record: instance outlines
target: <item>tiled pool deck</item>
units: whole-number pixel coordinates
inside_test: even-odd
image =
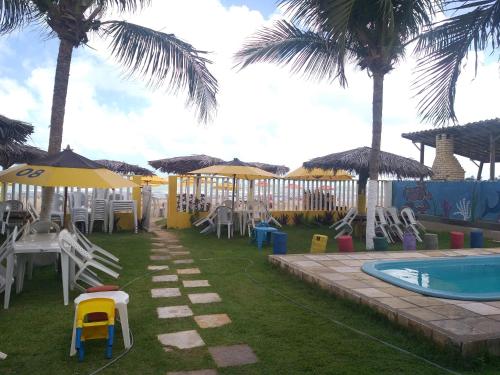
[[[444,299],[425,296],[390,284],[364,273],[360,267],[364,262],[378,260],[411,259],[433,257],[447,257],[500,254],[500,249],[471,249],[466,250],[415,251],[411,252],[374,252],[352,253],[272,255],[269,257],[271,262],[306,281],[315,284],[337,295],[372,307],[392,321],[419,332],[432,339],[438,344],[455,346],[466,356],[482,351],[487,351],[495,355],[500,355],[500,301],[478,302]]]

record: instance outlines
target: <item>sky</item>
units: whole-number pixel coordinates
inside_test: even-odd
[[[253,65],[241,71],[234,69],[233,55],[253,32],[283,16],[271,0],[154,0],[152,6],[132,15],[119,15],[122,19],[176,35],[199,49],[210,51],[209,58],[214,62],[208,67],[219,81],[218,109],[216,119],[210,124],[199,124],[193,111],[185,107],[185,94],[170,94],[167,89],[150,90],[140,79],[124,79],[123,70],[107,52],[108,40],[92,39],[87,47],[78,48],[73,55],[63,136],[63,147],[68,144],[77,152],[92,159],[109,159],[147,166],[148,160],[195,154],[205,154],[228,160],[237,157],[243,160],[286,165],[293,169],[312,158],[371,144],[371,104],[372,82],[366,73],[353,68],[348,69],[348,88],[342,89],[335,83],[310,81],[290,73],[289,69],[267,64]],[[53,83],[58,42],[48,38],[38,30],[27,29],[0,38],[0,114],[32,123],[36,127],[31,143],[42,148],[47,148]],[[416,114],[416,102],[410,87],[414,60],[409,56],[386,77],[385,86],[382,149],[418,160],[419,152],[410,141],[401,138],[401,133],[429,129],[431,125],[421,123]],[[466,64],[457,89],[457,112],[460,124],[500,117],[500,108],[496,94],[500,78],[497,60],[479,55],[478,76],[474,77],[474,63]],[[477,174],[477,167],[466,159],[458,158],[468,176]],[[425,163],[431,167],[434,157],[433,149],[427,148]]]

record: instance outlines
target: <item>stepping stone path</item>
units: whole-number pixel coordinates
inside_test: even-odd
[[[256,356],[252,350],[248,345],[234,345],[232,346],[222,346],[212,347],[208,349],[212,357],[216,363],[218,367],[223,367],[236,366],[248,364],[256,363],[258,360]]]
[[[165,265],[157,265],[159,266],[154,265],[150,265],[149,267],[148,265],[148,270],[152,271],[167,270],[169,269],[169,266]]]
[[[174,260],[173,263],[176,264],[189,264],[194,263],[194,260],[192,259],[181,259],[177,260]]]
[[[193,316],[194,322],[201,329],[216,329],[232,322],[229,316],[223,313],[195,316],[189,305],[179,305],[175,306],[157,307],[157,314],[159,319],[189,319]],[[238,345],[209,347],[208,350],[215,363],[219,367],[239,366],[254,363],[258,360],[251,348],[243,343]],[[152,231],[157,237],[152,243],[153,247],[149,258],[153,261],[167,261],[174,257],[178,257],[190,255],[190,251],[178,251],[184,248],[173,234],[158,229]],[[157,336],[165,351],[184,350],[205,346],[205,342],[196,330],[185,330],[187,331],[163,333]],[[202,273],[199,268],[176,268],[176,274],[156,275],[152,277],[152,282],[179,282],[179,277],[185,275],[194,275]],[[192,304],[205,304],[223,301],[217,293],[211,292],[209,293],[192,293],[186,295]],[[181,289],[177,288],[155,288],[150,290],[152,298],[170,298],[182,296]],[[167,372],[167,375],[217,375],[217,371],[213,369],[199,369],[188,371],[175,371]],[[204,288],[211,287],[209,280],[182,280],[182,287],[187,288]],[[194,259],[174,259],[171,264],[175,266],[194,263]],[[150,265],[147,270],[154,271],[169,270],[169,265]]]
[[[178,281],[178,276],[176,275],[160,275],[156,276],[153,276],[152,281],[155,282],[174,282]]]
[[[227,314],[213,314],[211,315],[205,315],[195,316],[194,319],[200,328],[214,328],[229,324],[231,321]]]
[[[186,288],[207,287],[211,286],[210,285],[208,281],[209,280],[185,280],[183,282],[183,286]]]
[[[167,297],[165,298],[176,297],[180,297],[181,295],[179,288],[158,288],[156,289],[151,289],[151,294],[153,298],[162,298]]]
[[[195,294],[188,294],[188,297],[193,304],[199,304],[212,303],[221,302],[221,300],[220,296],[216,293],[199,293]]]
[[[186,269],[177,269],[177,273],[180,275],[186,275],[199,274],[202,272],[198,269],[200,268],[188,268]]]
[[[162,345],[169,347],[175,347],[179,349],[188,349],[202,346],[206,345],[196,330],[191,330],[187,331],[183,331],[174,333],[162,334],[157,336]]]
[[[162,319],[169,318],[176,318],[193,316],[193,313],[189,306],[185,305],[181,306],[175,306],[161,307],[157,308],[158,317]]]

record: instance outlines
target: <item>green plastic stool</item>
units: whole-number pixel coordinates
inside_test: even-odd
[[[378,237],[378,236],[373,238],[374,244],[374,250],[379,251],[384,251],[388,249],[388,242],[386,238],[384,237]]]

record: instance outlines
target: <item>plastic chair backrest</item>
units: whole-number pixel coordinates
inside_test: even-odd
[[[109,298],[92,298],[80,302],[77,306],[77,327],[80,328],[90,324],[85,321],[86,316],[91,313],[105,313],[107,316],[106,324],[114,325],[115,317],[115,303],[113,299]]]
[[[410,207],[406,207],[401,210],[401,214],[406,223],[408,224],[414,225],[417,224],[417,223],[415,215],[413,211]]]
[[[12,211],[22,211],[23,209],[23,204],[21,201],[15,200],[8,200],[4,202],[8,209]]]
[[[354,219],[355,218],[357,214],[357,210],[355,207],[351,207],[346,214],[345,218],[344,216],[344,221],[349,224],[351,224]]]
[[[70,207],[72,208],[76,208],[87,207],[87,198],[86,194],[80,191],[75,191],[77,192],[72,192],[69,197],[70,199]]]
[[[59,194],[60,193],[55,193],[53,197],[52,204],[52,211],[58,212],[62,212],[64,203],[64,199],[63,195]]]
[[[402,224],[399,218],[396,207],[390,207],[386,209],[387,214],[390,220],[393,223],[397,225],[401,225]]]
[[[385,215],[385,211],[383,207],[379,206],[377,206],[376,209],[375,214],[376,212],[376,217],[378,221],[381,225],[388,225],[387,220]]]
[[[221,204],[222,206],[232,208],[232,200],[224,200]],[[235,208],[236,206],[236,201],[235,203]]]
[[[217,209],[217,213],[216,220],[217,224],[228,224],[232,223],[232,212],[231,208],[223,206],[219,206]]]

